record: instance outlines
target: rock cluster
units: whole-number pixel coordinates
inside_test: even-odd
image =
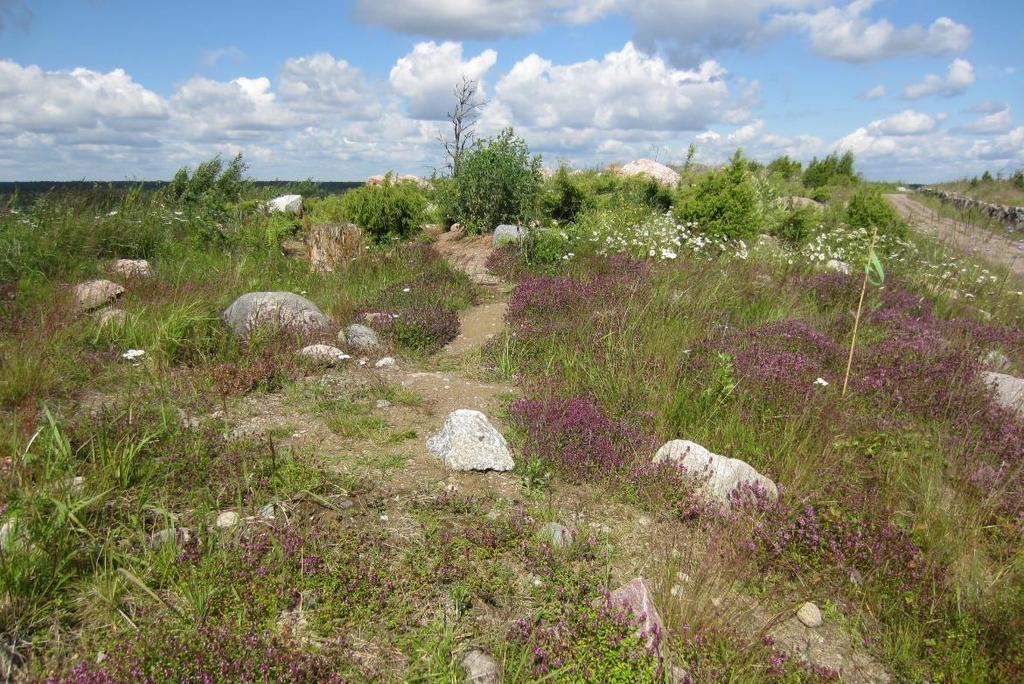
[[[675,186],[679,181],[680,177],[677,172],[666,166],[650,159],[638,159],[630,162],[618,169],[617,173],[622,176],[648,175],[664,185]]]

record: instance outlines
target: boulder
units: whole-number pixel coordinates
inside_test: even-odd
[[[270,200],[267,204],[267,208],[270,213],[281,212],[296,215],[301,215],[303,208],[303,199],[301,195],[291,194],[277,197]]]
[[[254,329],[265,324],[271,324],[286,328],[294,328],[307,332],[326,327],[331,325],[331,321],[314,303],[299,295],[288,292],[250,292],[240,296],[223,312],[222,318],[226,324],[235,334],[246,335]]]
[[[549,543],[555,548],[564,548],[572,545],[575,539],[575,535],[572,530],[556,522],[549,522],[539,530],[538,535],[540,539]]]
[[[303,348],[298,354],[316,363],[331,366],[336,365],[352,357],[336,347],[324,344],[315,344]]]
[[[996,403],[1004,408],[1014,411],[1024,416],[1024,379],[1002,373],[986,371],[981,374],[983,382],[994,389],[994,399]]]
[[[465,684],[498,684],[501,680],[501,670],[496,660],[488,652],[475,648],[468,651],[462,659],[461,663],[466,675]]]
[[[726,508],[732,508],[732,493],[737,487],[744,485],[762,490],[768,501],[775,502],[778,497],[776,486],[774,482],[760,473],[744,461],[715,454],[698,444],[687,440],[671,440],[662,446],[654,456],[653,463],[673,462],[696,478],[707,478],[703,488],[704,495],[710,500],[720,504]]]
[[[779,198],[775,201],[777,205],[792,209],[805,207],[816,208],[821,208],[824,206],[819,202],[810,198],[799,196],[784,196]]]
[[[240,517],[237,512],[228,510],[230,511],[224,511],[218,514],[215,523],[216,527],[220,529],[228,529],[235,526],[239,523]]]
[[[654,603],[652,592],[643,578],[635,578],[628,583],[611,592],[608,598],[609,606],[623,611],[639,622],[638,635],[646,641],[648,648],[659,642],[659,636],[663,630],[663,623]]]
[[[462,471],[508,471],[514,469],[514,462],[505,438],[489,421],[483,413],[468,409],[458,409],[447,416],[440,432],[427,440],[428,449],[441,458],[447,468]]]
[[[666,166],[650,159],[640,159],[629,162],[617,170],[617,173],[622,176],[646,175],[665,185],[674,186],[679,182],[680,177],[677,172]]]
[[[153,273],[152,269],[148,261],[144,259],[116,259],[111,266],[111,273],[126,278],[147,278],[152,277]]]
[[[517,243],[522,241],[525,236],[525,230],[516,225],[507,224],[503,224],[496,227],[493,236],[493,244],[498,245],[502,243],[511,242]]]
[[[360,350],[367,350],[377,346],[380,344],[379,336],[374,330],[364,325],[358,324],[351,324],[338,334],[338,341]]]
[[[108,304],[122,295],[125,291],[124,287],[108,280],[98,279],[81,283],[75,286],[74,293],[78,306],[83,310],[92,310]]]

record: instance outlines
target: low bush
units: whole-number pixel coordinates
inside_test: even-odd
[[[550,180],[545,183],[542,199],[544,216],[560,223],[568,223],[574,221],[580,213],[592,203],[592,198],[584,184],[571,176],[567,168],[562,166]]]
[[[799,247],[805,244],[822,229],[822,216],[820,211],[813,207],[797,207],[791,210],[786,211],[774,228],[771,233],[792,246]]]
[[[394,182],[387,177],[382,185],[364,186],[345,193],[340,200],[340,214],[360,226],[377,242],[406,238],[418,231],[424,220],[427,204],[427,200],[424,191],[412,182]]]
[[[864,188],[855,193],[846,207],[845,220],[850,227],[861,229],[870,232],[877,227],[879,234],[904,239],[908,232],[907,223],[899,215],[893,206],[884,199],[878,191],[868,188]]]
[[[722,170],[710,171],[698,179],[696,183],[683,191],[674,209],[677,220],[696,223],[700,232],[730,239],[746,239],[760,233],[760,219],[757,193],[749,177],[749,171],[745,160],[738,151],[729,166]]]

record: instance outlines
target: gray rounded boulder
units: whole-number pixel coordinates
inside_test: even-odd
[[[262,325],[271,325],[308,332],[330,326],[332,322],[314,303],[302,296],[288,292],[250,292],[240,296],[223,312],[222,317],[225,323],[235,334],[246,335]]]
[[[372,329],[364,325],[358,324],[351,324],[338,334],[339,341],[356,349],[365,350],[378,346],[380,342],[378,334]]]

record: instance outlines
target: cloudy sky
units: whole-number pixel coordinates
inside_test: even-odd
[[[1017,0],[958,2],[927,0],[316,0],[298,3],[270,1],[0,0],[0,179],[167,179],[177,168],[219,154],[244,153],[256,178],[357,180],[389,170],[427,175],[442,163],[437,136],[452,105],[452,88],[464,76],[478,80],[488,101],[479,128],[485,136],[511,124],[550,165],[594,166],[641,157],[678,163],[692,141],[702,162],[719,162],[738,148],[763,161],[785,153],[803,160],[835,150],[852,150],[868,177],[927,182],[990,171],[1008,173],[1024,165],[1024,2]]]

